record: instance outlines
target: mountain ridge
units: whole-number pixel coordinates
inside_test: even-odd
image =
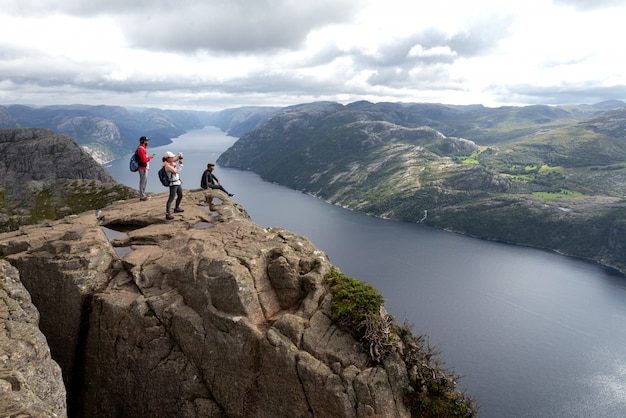
[[[98,105],[53,105],[40,107],[20,105],[0,106],[0,129],[25,128],[46,128],[57,134],[64,134],[72,138],[100,163],[104,163],[128,154],[136,149],[140,136],[149,136],[153,147],[170,143],[172,139],[194,129],[199,129],[208,125],[217,126],[232,135],[238,135],[255,126],[277,110],[271,107],[254,107],[231,109],[215,112],[159,109],[155,108],[127,108],[120,106]]]
[[[345,106],[328,103],[315,103],[286,109],[244,135],[217,159],[219,165],[255,171],[263,178],[321,198],[331,203],[379,217],[410,222],[421,222],[439,228],[487,239],[549,249],[568,255],[595,261],[626,272],[626,242],[622,235],[626,218],[626,142],[621,135],[625,112],[619,109],[606,110],[589,106],[550,107],[542,106],[493,110],[476,107],[463,112],[440,105],[415,105],[420,113],[413,114],[411,106],[361,102]],[[431,115],[445,115],[431,124],[423,111]]]
[[[56,134],[47,129],[41,128],[31,129],[20,128],[16,129],[0,129],[0,198],[0,233],[16,229],[21,226],[59,218],[71,214],[102,207],[111,202],[137,196],[137,192],[133,189],[117,183],[106,170],[68,136]]]
[[[17,107],[0,108],[0,126],[17,123],[9,111],[17,109],[35,117],[31,122],[62,128],[72,132],[86,132],[91,145],[80,144],[92,155],[101,154],[100,162],[118,153],[128,153],[136,147],[136,136],[122,135],[120,126],[136,127],[148,122],[171,135],[208,124],[242,134],[239,140],[218,159],[219,164],[254,171],[263,178],[322,198],[331,203],[383,218],[414,222],[423,222],[435,227],[487,239],[551,249],[565,254],[597,261],[626,272],[626,243],[622,242],[623,198],[626,194],[626,153],[624,103],[613,101],[602,102],[595,105],[535,106],[489,108],[481,105],[448,105],[433,103],[373,103],[361,101],[344,105],[333,102],[316,102],[280,108],[273,107],[229,109],[218,112],[166,111],[158,109],[125,109],[113,106],[51,106],[36,110]],[[118,134],[124,143],[122,148],[106,144]]]

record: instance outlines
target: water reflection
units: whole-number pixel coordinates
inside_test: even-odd
[[[196,229],[207,229],[213,226],[213,224],[209,222],[202,222],[202,221],[193,225],[193,228]]]
[[[120,242],[124,242],[128,236],[126,233],[119,231],[114,230],[103,226],[101,228],[107,238],[112,244],[118,258],[122,258],[126,255],[133,251],[130,246],[119,245]]]

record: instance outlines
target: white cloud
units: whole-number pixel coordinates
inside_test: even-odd
[[[0,104],[24,103],[33,104],[85,103],[216,109],[248,105],[287,105],[315,100],[430,101],[447,103],[532,104],[589,103],[606,99],[623,99],[626,82],[621,70],[624,54],[621,43],[626,34],[620,19],[626,10],[621,1],[547,0],[478,0],[470,3],[465,0],[283,0],[169,0],[151,1],[93,0],[6,0],[0,13],[0,25],[4,35],[0,41]]]

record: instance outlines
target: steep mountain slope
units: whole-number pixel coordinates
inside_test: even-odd
[[[218,127],[229,135],[235,137],[239,137],[266,120],[267,118],[281,110],[281,108],[275,107],[243,107],[227,109],[217,112],[198,112],[199,119],[206,125]]]
[[[137,146],[139,137],[144,135],[150,137],[153,145],[161,145],[169,143],[171,138],[176,137],[192,129],[197,129],[203,126],[196,114],[190,112],[153,109],[131,110],[118,106],[89,106],[83,105],[34,107],[13,105],[3,109],[8,117],[0,118],[0,128],[13,128],[17,126],[28,128],[44,128],[60,134],[64,134],[72,138],[100,162],[112,160],[131,151]]]
[[[47,219],[53,219],[91,209],[98,209],[113,201],[136,196],[136,192],[132,189],[115,182],[108,172],[70,138],[63,135],[56,135],[45,129],[0,129],[0,228],[0,232],[16,229],[20,225],[35,223]]]
[[[102,163],[112,160],[132,152],[138,144],[139,136],[149,136],[152,146],[168,144],[174,138],[192,129],[199,129],[207,125],[219,127],[232,136],[239,136],[252,129],[271,115],[277,112],[280,108],[268,107],[247,107],[228,109],[216,112],[184,110],[142,109],[129,109],[119,106],[59,105],[40,107],[13,105],[6,107],[0,106],[0,128],[43,128],[71,137],[97,160]]]
[[[596,260],[626,270],[626,204],[622,198],[626,193],[626,142],[619,136],[624,118],[620,109],[600,115],[590,107],[551,108],[542,106],[488,110],[481,107],[449,108],[442,105],[406,106],[360,102],[347,106],[331,103],[315,103],[286,109],[245,135],[218,159],[218,164],[256,171],[264,178],[323,198],[327,201],[380,217],[414,222],[421,221],[434,226],[486,238],[553,249],[568,254]],[[447,135],[443,132],[476,132],[479,139]],[[490,123],[477,128],[480,117],[489,119]],[[583,115],[594,117],[581,121]]]

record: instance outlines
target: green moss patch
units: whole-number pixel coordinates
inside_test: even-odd
[[[394,352],[403,360],[406,366],[409,379],[409,384],[405,391],[403,401],[410,411],[412,417],[428,418],[443,417],[471,418],[476,416],[476,409],[471,398],[461,391],[456,390],[457,377],[443,368],[437,353],[428,343],[425,337],[417,337],[413,335],[409,326],[405,323],[403,327],[399,327],[392,316],[386,313],[383,305],[384,299],[375,288],[354,278],[346,276],[334,267],[324,278],[332,293],[331,308],[332,319],[336,321],[338,326],[368,347],[372,360],[378,363],[383,361],[386,356]]]

